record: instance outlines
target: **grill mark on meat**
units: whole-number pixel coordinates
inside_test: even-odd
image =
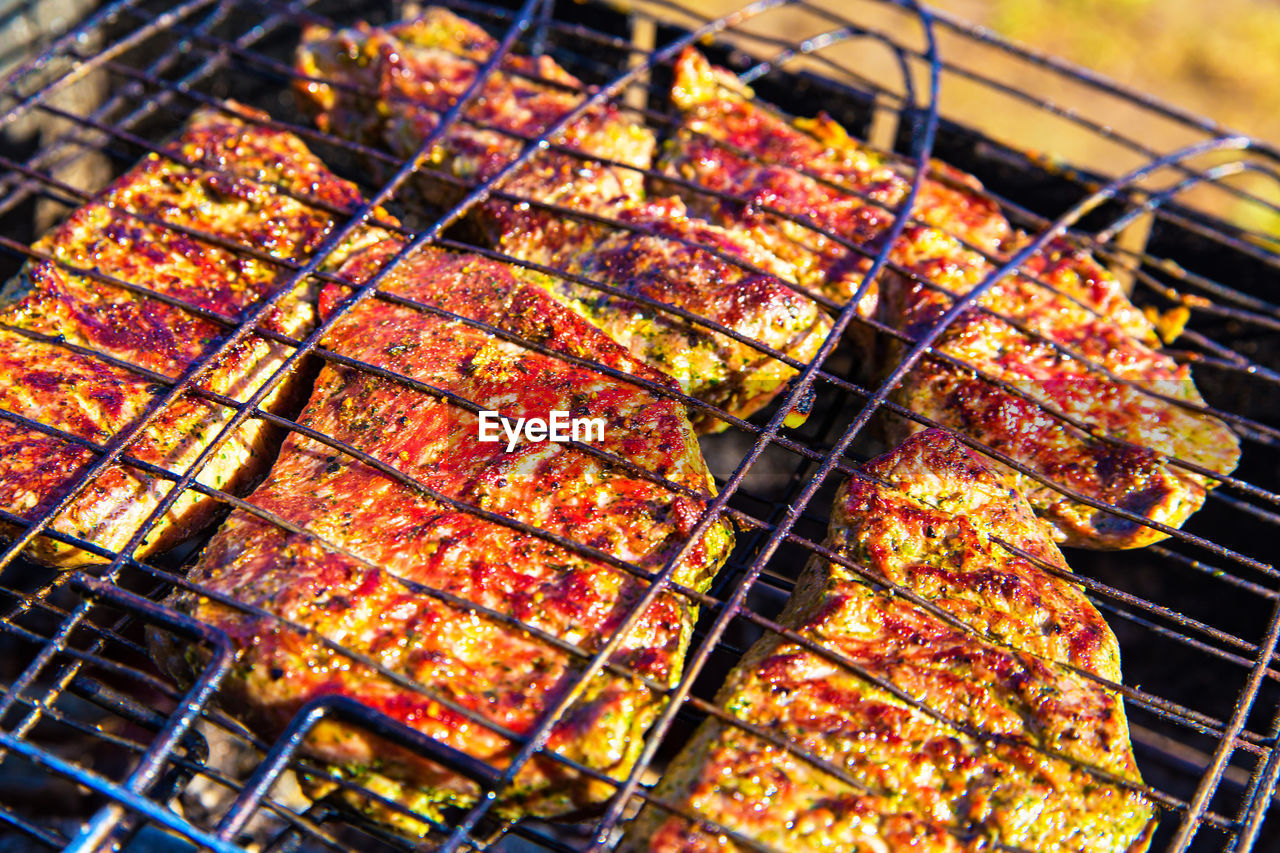
[[[351,208],[361,200],[354,186],[333,176],[295,136],[255,125],[266,116],[238,105],[227,105],[238,117],[213,109],[195,113],[181,138],[168,149],[176,159],[151,154],[32,247],[53,261],[31,261],[6,289],[0,323],[78,345],[177,380],[224,339],[227,328],[167,303],[76,272],[91,271],[145,287],[235,319],[279,288],[287,272],[175,230],[186,227],[254,250],[266,247],[262,235],[271,232],[270,247],[277,256],[303,262],[334,226],[331,215],[281,189]],[[129,370],[11,331],[0,330],[0,409],[100,444],[130,428],[168,388]],[[57,503],[93,457],[90,451],[6,421],[0,428],[0,505],[29,519]],[[111,466],[51,524],[54,529],[118,551],[172,486],[123,463]],[[168,406],[127,450],[129,455],[180,474],[202,451],[231,414],[190,394]],[[288,348],[250,335],[195,379],[198,388],[245,400],[288,356]],[[271,437],[261,422],[250,418],[228,438],[197,480],[235,492],[260,471]],[[183,495],[154,527],[134,556],[143,557],[177,543],[211,521],[217,504],[193,491]],[[266,324],[277,331],[298,335],[310,326],[314,309],[302,287],[273,310]],[[39,537],[26,550],[31,558],[63,568],[92,558],[80,549]],[[332,264],[376,231],[363,228],[335,252]],[[264,406],[288,404],[290,384],[283,381]]]
[[[946,725],[825,656],[774,634],[758,642],[731,673],[716,700],[725,711],[845,771],[858,788],[735,726],[710,717],[668,768],[655,793],[731,830],[777,850],[961,851],[994,841],[1023,850],[1145,851],[1152,830],[1153,806],[1143,795],[1088,770],[1089,766],[1136,784],[1141,782],[1128,741],[1123,705],[1117,694],[1061,663],[1116,681],[1121,677],[1115,637],[1080,591],[994,542],[996,536],[1066,571],[1046,526],[998,475],[945,431],[929,430],[869,463],[839,490],[826,547],[867,569],[875,580],[900,585],[934,604],[948,619],[890,592],[876,590],[847,568],[816,558],[807,566],[779,622],[957,724]],[[632,827],[622,849],[660,851],[736,850],[734,841],[650,805]],[[965,730],[998,736],[979,740]]]
[[[306,634],[184,591],[171,604],[231,633],[242,654],[225,687],[230,700],[259,731],[278,732],[307,700],[330,693],[348,695],[464,752],[504,768],[519,745],[323,645],[318,635],[372,657],[381,665],[517,733],[534,728],[583,664],[537,635],[447,603],[412,586],[419,583],[516,618],[591,653],[603,647],[648,584],[627,572],[442,503],[295,433],[288,438],[269,477],[247,500],[377,565],[377,570],[239,510],[231,515],[191,573],[189,580],[316,632]],[[385,378],[330,364],[323,369],[299,422],[370,454],[452,499],[597,547],[656,573],[686,540],[708,502],[646,480],[570,445],[480,443],[474,413]],[[461,322],[372,299],[350,309],[322,345],[455,394],[510,417],[540,416],[576,404],[607,422],[600,447],[702,496],[715,490],[682,405],[563,359],[505,343]],[[427,249],[398,264],[379,287],[655,382],[670,384],[547,294],[547,282],[486,259]],[[642,676],[666,685],[678,679],[697,610],[690,601],[664,591],[643,614],[611,659],[636,677],[600,673],[552,731],[546,748],[620,779],[630,770],[648,726],[666,700],[639,681]],[[329,725],[314,733],[307,748],[345,778],[437,819],[442,808],[471,804],[479,792],[472,783],[349,726]],[[496,808],[501,815],[555,815],[601,802],[613,786],[583,778],[541,754],[523,768]],[[673,582],[703,590],[732,547],[728,524],[716,521],[675,570]],[[353,282],[366,281],[400,246],[389,240],[354,257],[341,271]],[[427,827],[356,795],[356,805],[410,835]],[[161,642],[156,654],[173,673],[184,670],[183,649]],[[342,289],[330,286],[320,295],[322,313],[341,303]]]
[[[621,220],[624,226],[600,225],[531,206],[494,199],[479,206],[476,220],[486,239],[513,257],[620,288],[618,297],[563,279],[555,284],[558,297],[644,361],[673,377],[688,394],[744,418],[768,404],[797,371],[746,344],[631,299],[633,295],[689,311],[805,363],[815,355],[832,324],[814,301],[794,290],[797,272],[746,233],[691,217],[677,198],[644,199],[643,176],[637,171],[592,160],[592,155],[641,168],[651,165],[653,132],[611,103],[590,110],[553,139],[583,156],[545,150],[501,183],[504,193]],[[441,8],[430,8],[417,18],[382,28],[360,27],[335,33],[315,26],[305,33],[296,64],[304,75],[349,83],[378,94],[376,98],[308,81],[298,87],[321,127],[407,156],[416,150],[474,78],[479,63],[489,58],[497,45],[479,27]],[[483,96],[467,107],[465,121],[447,131],[431,158],[436,169],[477,183],[492,177],[520,153],[523,142],[489,127],[527,136],[538,135],[583,102],[583,84],[546,57],[510,56],[483,85]],[[459,200],[464,189],[428,175],[423,190],[431,202],[447,206]],[[693,422],[700,431],[724,430],[726,422],[697,412]],[[549,85],[521,75],[538,76],[564,85]],[[734,261],[755,265],[763,274],[743,269]]]
[[[1086,252],[1058,238],[979,298],[980,305],[1043,337],[1038,340],[1004,320],[972,308],[951,324],[932,347],[1029,396],[1033,403],[975,373],[925,356],[894,391],[895,400],[943,425],[968,434],[1057,483],[1102,502],[1177,528],[1197,510],[1217,481],[1168,463],[1167,455],[1225,474],[1234,470],[1239,456],[1239,441],[1223,422],[1144,393],[1152,390],[1195,405],[1203,403],[1189,369],[1163,354],[1153,327],[1128,300],[1118,282]],[[680,188],[689,208],[717,224],[741,229],[803,273],[800,280],[846,302],[870,261],[813,230],[820,227],[870,251],[878,250],[893,219],[889,212],[906,200],[911,176],[889,158],[856,141],[828,116],[792,120],[759,103],[731,73],[711,66],[691,48],[678,59],[673,99],[682,111],[682,124],[661,158],[660,169],[711,189],[747,195],[754,204],[725,203],[706,193]],[[972,177],[937,162],[931,164],[909,223],[890,250],[891,262],[958,295],[968,292],[1031,239],[1011,228],[996,204],[977,195],[982,186]],[[1078,502],[1027,475],[999,466],[1068,544],[1098,548],[1136,548],[1163,539],[1167,534]],[[952,297],[891,271],[874,284],[859,310],[916,339],[928,332],[953,304]],[[883,349],[882,368],[886,371],[901,360],[909,345],[894,338]],[[890,439],[900,440],[923,426],[893,417]],[[1117,378],[1111,378],[1054,349],[1049,342],[1071,349]],[[1088,425],[1099,439],[1050,415],[1040,403]],[[760,204],[803,218],[812,228],[760,210]],[[1149,449],[1145,452],[1103,441],[1106,436]],[[863,345],[871,349],[870,332],[863,328]]]

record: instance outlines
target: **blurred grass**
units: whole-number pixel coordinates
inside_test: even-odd
[[[1280,4],[1259,0],[1109,0],[939,0],[937,7],[954,11],[1007,36],[1038,47],[1264,139],[1280,139],[1280,17]]]
[[[1051,53],[1270,143],[1280,139],[1280,4],[1270,0],[990,0],[935,0],[934,6],[983,25],[1007,37]],[[1235,205],[1230,216],[1242,225],[1280,236],[1280,213],[1246,202]],[[1237,179],[1238,186],[1280,203],[1280,189],[1268,178],[1248,174]]]

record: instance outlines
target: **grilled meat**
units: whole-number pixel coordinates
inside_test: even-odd
[[[1240,454],[1235,436],[1222,422],[1151,394],[1202,404],[1188,368],[1158,352],[1160,342],[1149,322],[1129,303],[1117,281],[1088,254],[1058,240],[980,298],[979,304],[999,317],[974,308],[953,323],[933,347],[973,369],[955,368],[935,358],[925,358],[896,389],[897,401],[945,425],[967,433],[1063,487],[1166,525],[1179,526],[1198,508],[1217,481],[1169,463],[1168,456],[1226,474],[1233,470]],[[664,171],[746,199],[743,204],[727,204],[700,192],[683,191],[690,208],[720,225],[742,229],[802,272],[801,282],[824,287],[832,298],[848,300],[853,284],[845,271],[867,269],[866,252],[878,249],[909,189],[909,177],[893,160],[853,140],[830,117],[791,120],[758,103],[735,78],[690,49],[679,60],[673,98],[683,111],[682,125],[661,161]],[[858,308],[915,339],[932,327],[958,296],[972,290],[1029,239],[1011,228],[995,204],[979,196],[976,179],[935,163],[912,212],[914,218],[890,250],[898,272],[884,276]],[[1006,475],[1068,544],[1102,548],[1138,547],[1162,539],[1166,534],[1067,497],[1055,488],[1002,466]],[[896,364],[909,345],[895,339],[888,348],[886,364]],[[813,229],[834,233],[863,252],[851,250]],[[1092,362],[1089,366],[1054,347],[1071,348]],[[1078,421],[1072,426],[1048,412],[1055,409]],[[896,424],[898,439],[919,426]],[[1007,382],[1019,395],[990,380]]]
[[[710,718],[668,769],[655,794],[696,815],[770,848],[789,851],[960,851],[995,842],[1035,851],[1142,851],[1148,844],[1154,810],[1146,797],[1115,780],[1139,783],[1120,697],[1079,670],[1119,681],[1117,643],[1103,619],[1074,587],[1000,545],[1000,539],[1066,571],[1061,555],[1027,503],[948,433],[931,429],[874,461],[840,490],[826,546],[882,581],[902,586],[934,605],[932,610],[870,585],[847,567],[816,558],[806,569],[780,622],[823,653],[774,634],[758,642],[730,675],[716,701],[728,713],[844,773],[843,779],[742,728]],[[700,851],[739,849],[732,838],[650,805],[630,833],[627,850]]]
[[[547,150],[500,184],[503,192],[611,219],[614,225],[495,198],[482,204],[477,218],[488,240],[515,258],[591,278],[625,291],[614,296],[564,278],[556,283],[557,296],[647,363],[670,374],[687,394],[744,417],[768,403],[796,371],[758,348],[658,308],[634,301],[636,296],[693,313],[801,362],[813,357],[831,324],[813,301],[795,290],[796,270],[745,233],[691,218],[677,199],[644,200],[642,168],[649,167],[653,146],[652,132],[609,103],[570,123],[553,141],[578,153]],[[497,45],[480,27],[435,7],[418,18],[383,29],[364,27],[337,33],[309,28],[299,51],[298,67],[307,77],[344,82],[342,88],[306,79],[301,87],[321,126],[411,156],[438,127],[441,114],[455,104]],[[584,85],[547,58],[510,57],[483,83],[483,94],[465,110],[465,121],[451,127],[431,149],[435,169],[463,182],[436,177],[426,182],[426,194],[437,204],[456,202],[467,185],[492,178],[518,155],[525,140],[539,135],[583,102]],[[694,423],[702,430],[722,429],[726,423],[712,416],[698,416]]]
[[[413,155],[438,128],[443,113],[453,107],[474,81],[480,65],[488,60],[498,45],[483,29],[443,8],[431,6],[418,16],[382,28],[363,25],[335,32],[313,24],[305,29],[296,60],[299,93],[323,130],[383,147],[405,158]],[[489,181],[519,155],[526,141],[542,134],[582,103],[585,85],[550,58],[507,55],[460,117],[430,148],[428,166],[454,178],[420,182],[427,201],[446,207],[460,200],[472,184]],[[650,165],[655,142],[652,132],[610,103],[590,110],[551,138],[553,143],[577,153],[546,151],[502,182],[503,191],[592,213],[644,197],[642,169]],[[559,217],[536,210],[520,210],[494,200],[485,205],[481,224],[496,243],[509,228],[556,227]],[[626,165],[608,165],[593,157]]]
[[[735,202],[685,187],[679,188],[692,209],[723,225],[742,229],[801,271],[801,282],[841,303],[854,296],[878,246],[877,240],[893,223],[910,190],[910,181],[890,159],[852,140],[839,124],[826,116],[791,120],[752,98],[752,91],[729,72],[710,66],[701,54],[690,48],[678,60],[672,100],[682,111],[682,121],[659,163],[662,171],[735,198]],[[982,197],[934,180],[924,181],[914,215],[937,228],[959,235],[985,251],[997,252],[1012,232],[997,206]],[[937,162],[933,166],[952,182],[981,189],[973,178]],[[878,289],[873,282],[858,307],[863,316],[874,315]]]
[[[511,417],[547,417],[556,410],[604,420],[604,437],[590,445],[679,486],[685,493],[565,443],[481,443],[476,413],[397,381],[336,364],[324,368],[299,423],[347,443],[472,509],[456,509],[299,433],[289,436],[269,477],[248,500],[315,535],[298,535],[244,511],[233,512],[189,576],[192,582],[261,611],[242,611],[183,590],[171,604],[229,632],[242,652],[225,686],[231,707],[242,708],[260,731],[279,732],[304,702],[327,693],[348,695],[464,752],[503,768],[520,745],[436,701],[441,696],[516,734],[533,729],[580,673],[583,659],[522,627],[529,626],[591,655],[607,643],[649,583],[613,566],[476,515],[481,510],[567,538],[656,572],[686,542],[713,486],[683,408],[676,400],[500,338],[454,318],[372,300],[354,307],[325,338],[325,346]],[[678,680],[696,609],[687,598],[665,591],[647,608],[610,659],[635,675],[597,674],[553,729],[545,749],[612,776],[626,775],[664,698],[640,679],[666,685]],[[427,250],[402,262],[379,286],[388,292],[494,326],[537,344],[657,382],[667,382],[548,295],[545,284],[488,259]],[[470,804],[477,797],[476,785],[351,726],[325,722],[309,740],[309,751],[354,782],[437,819],[442,808]],[[541,755],[522,769],[496,809],[503,815],[555,815],[601,801],[613,788]],[[715,522],[674,570],[674,583],[704,589],[732,545],[727,523]],[[389,241],[352,259],[342,271],[351,281],[365,281],[397,247]],[[363,808],[410,833],[425,827],[369,800]],[[324,646],[322,638],[376,660],[382,672]],[[157,653],[171,672],[183,670],[182,651],[165,645]],[[433,596],[437,590],[503,615],[499,618]],[[343,296],[334,287],[321,294],[325,313]],[[388,673],[422,687],[421,693],[392,680]]]
[[[1202,404],[1189,369],[1126,333],[1119,322],[1069,298],[1062,298],[1022,276],[998,281],[980,304],[1042,335],[1038,341],[1001,318],[972,309],[953,322],[936,347],[986,375],[923,359],[899,387],[898,400],[940,423],[969,434],[1048,479],[1049,485],[1002,465],[1008,480],[1023,492],[1066,544],[1097,548],[1138,548],[1166,538],[1165,533],[1064,496],[1053,484],[1064,485],[1105,504],[1176,528],[1198,509],[1217,481],[1169,463],[1169,456],[1226,474],[1235,469],[1239,456],[1239,442],[1225,423],[1163,399]],[[1039,276],[1065,294],[1082,291],[1101,281],[1106,300],[1125,301],[1112,278],[1085,254],[1057,245],[1027,265],[1044,271]],[[920,285],[903,282],[884,298],[886,319],[913,337],[923,334],[948,308],[951,300]],[[1054,348],[1053,343],[1069,347],[1106,371],[1098,373]],[[1045,405],[1088,427],[1092,435],[1048,413]],[[899,436],[918,427],[898,422]],[[906,345],[896,343],[891,352],[899,358]],[[992,380],[1002,381],[1018,393],[1002,388]],[[1120,440],[1119,445],[1094,435]]]
[[[794,269],[744,235],[687,215],[683,204],[673,197],[634,204],[615,213],[621,222],[636,229],[561,229],[562,241],[514,234],[503,247],[517,257],[616,287],[622,295],[607,296],[592,287],[561,279],[556,290],[589,320],[633,352],[677,381],[686,393],[743,417],[765,406],[794,374],[795,369],[747,344],[678,317],[649,309],[627,297],[639,297],[677,306],[781,352],[802,363],[814,357],[830,329],[830,321],[814,302],[783,282],[794,277]],[[718,416],[691,411],[695,426],[706,433],[727,426]]]
[[[144,375],[48,341],[22,335],[22,331],[56,338],[177,380],[227,336],[228,327],[161,300],[76,272],[93,271],[219,314],[234,322],[279,288],[289,270],[214,242],[258,250],[285,261],[305,262],[333,227],[333,216],[305,199],[310,198],[343,208],[361,201],[354,186],[333,176],[295,136],[253,125],[219,110],[197,112],[167,158],[153,153],[32,247],[50,260],[30,262],[6,289],[0,320],[0,409],[85,440],[108,445],[168,390]],[[61,498],[97,455],[71,441],[0,418],[0,507],[27,518],[38,516]],[[123,463],[108,467],[53,523],[53,529],[119,551],[171,488],[170,482]],[[181,475],[231,417],[229,410],[188,393],[160,412],[126,453]],[[253,394],[289,354],[286,346],[248,335],[198,377],[197,387],[242,400]],[[262,422],[249,419],[230,436],[197,479],[207,485],[235,491],[260,469],[266,436]],[[142,556],[169,547],[211,521],[216,504],[192,490],[179,497],[135,554]],[[286,297],[265,324],[276,331],[298,335],[312,322],[313,301],[300,292]],[[80,549],[41,537],[27,549],[30,557],[57,566],[73,565],[90,557]],[[334,262],[376,233],[366,228],[334,253]],[[261,115],[232,104],[227,108],[252,121]]]

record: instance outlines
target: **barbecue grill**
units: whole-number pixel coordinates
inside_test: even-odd
[[[760,0],[717,20],[663,0],[633,7],[529,0],[517,7],[451,0],[446,5],[503,38],[503,50],[549,53],[568,69],[661,130],[670,125],[670,62],[690,42],[738,73],[764,98],[802,116],[828,110],[853,133],[894,152],[908,170],[935,157],[977,175],[1014,224],[1035,235],[1059,233],[1088,248],[1131,284],[1139,305],[1189,310],[1189,321],[1169,350],[1193,365],[1211,411],[1239,432],[1245,447],[1240,471],[1211,493],[1204,508],[1163,544],[1124,553],[1071,551],[1074,578],[1113,625],[1124,655],[1126,707],[1146,791],[1161,811],[1153,850],[1277,850],[1280,832],[1266,823],[1280,775],[1280,668],[1273,661],[1280,636],[1280,574],[1271,564],[1280,518],[1279,304],[1267,288],[1280,267],[1280,241],[1238,222],[1242,205],[1280,211],[1249,188],[1280,178],[1277,149],[906,0],[869,0],[861,4]],[[190,587],[181,567],[200,542],[147,562],[99,548],[51,528],[59,504],[32,521],[0,511],[23,531],[0,552],[0,850],[407,850],[415,846],[325,799],[312,802],[298,794],[297,776],[332,777],[302,750],[308,731],[323,718],[342,718],[468,775],[491,792],[514,774],[461,756],[352,700],[315,701],[273,742],[241,726],[217,698],[233,653],[227,637],[158,603],[173,586]],[[405,224],[380,223],[417,243],[503,256],[468,242],[461,217],[497,187],[482,184],[450,211],[428,209],[408,190],[423,158],[406,161],[319,132],[297,111],[291,55],[303,25],[393,21],[404,9],[314,0],[115,0],[21,63],[0,90],[0,128],[47,118],[36,150],[0,149],[0,246],[6,278],[31,256],[38,209],[72,210],[144,154],[159,151],[192,111],[230,97],[265,110],[373,200],[368,208],[338,212],[341,231],[385,203]],[[730,518],[740,531],[736,551],[707,594],[692,594],[703,607],[683,678],[646,740],[640,762],[602,810],[560,823],[499,820],[487,799],[435,826],[442,850],[608,850],[639,806],[678,808],[649,792],[667,761],[708,713],[733,721],[709,701],[728,669],[774,622],[807,558],[820,553],[835,487],[863,460],[884,449],[879,429],[886,418],[922,419],[886,400],[894,381],[929,353],[930,336],[915,341],[888,379],[869,378],[848,341],[869,324],[848,308],[820,299],[836,319],[834,333],[773,407],[747,421],[713,410],[729,428],[702,441],[721,493],[709,512]],[[189,687],[173,684],[149,663],[144,636],[155,627],[209,649],[208,664]],[[948,108],[948,94],[966,88],[995,98],[1011,127],[1053,128],[1048,142],[975,129],[972,116]],[[77,544],[101,559],[92,569],[60,574],[25,562],[20,553],[37,536]],[[301,341],[255,327],[266,306],[236,321],[200,312],[228,326],[228,342],[251,331],[291,345],[297,366],[339,358],[319,345],[323,327]],[[193,371],[177,383],[159,376],[167,399],[194,392],[236,411],[233,422],[260,417],[287,431],[297,424],[258,408],[267,388],[243,404],[192,388]],[[127,460],[137,424],[103,445],[87,444],[98,455],[63,504],[113,459]],[[236,496],[195,482],[196,469],[171,472],[135,463],[174,484],[168,500],[191,488],[263,516]],[[1027,150],[1053,141],[1105,151],[1106,168],[1057,161]],[[1100,100],[1121,105],[1132,119],[1113,127],[1090,110]],[[1156,151],[1139,128],[1157,125],[1178,144]],[[998,55],[1007,78],[955,58]],[[517,763],[537,752],[546,723],[523,739]],[[583,682],[608,660],[582,653]],[[293,265],[288,278],[325,277],[311,264]],[[802,427],[787,426],[791,410],[812,410]],[[545,139],[529,139],[524,157],[534,157]],[[376,278],[360,292],[377,300]]]

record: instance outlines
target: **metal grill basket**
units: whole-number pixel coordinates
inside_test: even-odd
[[[1244,461],[1182,530],[1140,552],[1070,552],[1073,577],[1113,626],[1125,657],[1123,694],[1146,791],[1161,809],[1153,850],[1280,850],[1280,833],[1266,823],[1280,773],[1280,670],[1273,661],[1280,636],[1280,574],[1272,564],[1280,521],[1280,304],[1275,298],[1280,241],[1240,223],[1244,208],[1280,211],[1250,189],[1280,178],[1280,151],[907,0],[760,0],[717,20],[664,0],[632,6],[534,0],[517,7],[445,0],[519,53],[546,52],[594,87],[593,102],[614,98],[662,132],[673,121],[666,95],[674,56],[692,42],[750,83],[762,97],[800,116],[827,110],[854,134],[893,152],[908,171],[934,157],[977,175],[1014,224],[1033,235],[1066,234],[1132,284],[1137,304],[1190,310],[1190,321],[1169,352],[1192,364],[1212,411],[1242,436]],[[454,767],[492,790],[508,782],[510,773],[470,761],[351,700],[316,701],[274,742],[242,726],[217,697],[234,652],[225,636],[157,603],[184,580],[182,563],[200,543],[149,562],[106,551],[52,530],[51,519],[108,464],[128,457],[139,423],[100,446],[82,441],[97,457],[64,500],[32,522],[0,509],[0,518],[24,530],[0,555],[0,850],[407,850],[415,845],[323,800],[310,803],[297,791],[297,775],[330,776],[300,748],[317,721],[338,717]],[[303,25],[393,21],[403,9],[317,0],[116,0],[21,62],[0,89],[0,263],[6,278],[36,254],[29,246],[48,223],[74,209],[147,153],[158,153],[194,110],[232,98],[263,109],[373,200],[361,211],[333,211],[345,230],[384,203],[408,225],[391,226],[409,242],[496,255],[456,227],[470,208],[501,189],[476,185],[451,211],[428,210],[403,191],[420,165],[315,130],[294,103],[291,56]],[[886,418],[922,419],[887,400],[892,384],[929,352],[934,335],[912,341],[892,377],[871,383],[857,369],[846,334],[865,323],[850,308],[824,300],[838,330],[775,406],[746,421],[718,411],[730,428],[702,442],[721,491],[710,512],[730,518],[740,531],[736,550],[708,593],[697,595],[702,611],[683,677],[646,742],[641,761],[602,811],[565,824],[500,821],[487,798],[438,828],[442,850],[607,850],[643,801],[669,809],[651,790],[665,765],[707,714],[729,718],[710,701],[723,677],[755,639],[772,629],[802,565],[821,548],[835,488],[860,462],[884,449],[875,424]],[[143,635],[159,627],[209,650],[209,664],[185,690],[156,672]],[[23,561],[22,550],[38,536],[79,544],[102,559],[93,572],[57,573]],[[255,327],[271,306],[263,304],[237,323],[188,307],[227,326],[227,344],[252,330],[292,347],[291,363],[342,358],[318,344],[328,323],[300,341]],[[297,424],[259,408],[266,389],[244,403],[192,388],[193,369],[181,382],[157,376],[167,401],[194,392],[236,412],[290,430]],[[249,508],[241,498],[195,482],[198,470],[168,471],[135,463],[153,475],[209,495],[231,508]],[[798,429],[784,426],[785,413],[812,400],[813,415]],[[287,267],[289,282],[324,274],[260,254],[259,259]],[[998,115],[981,125],[968,108],[980,94]],[[518,761],[528,760],[551,722],[525,738]],[[1065,150],[1092,163],[1058,161],[1033,150]],[[581,652],[584,679],[607,659]],[[367,160],[381,163],[386,181],[370,181]],[[523,158],[535,157],[546,139],[528,139]]]

